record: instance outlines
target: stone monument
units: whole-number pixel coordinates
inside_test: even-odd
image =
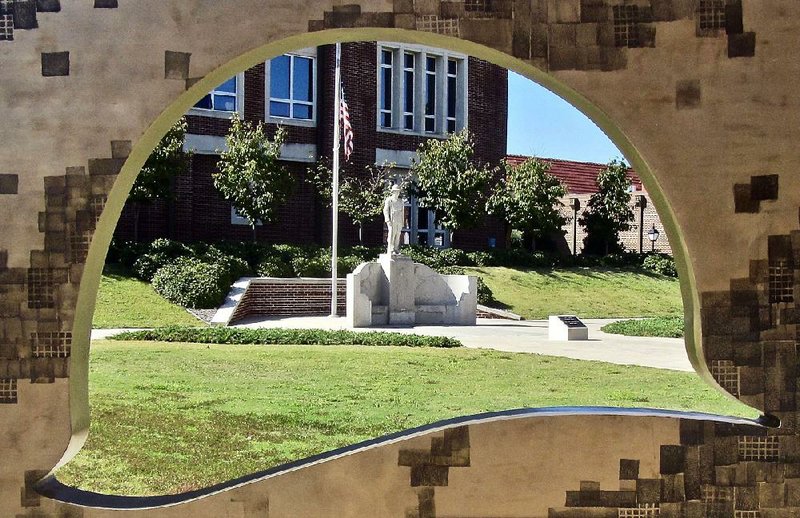
[[[363,263],[347,276],[347,320],[352,327],[367,327],[381,325],[447,324],[460,325],[475,325],[477,304],[477,280],[475,276],[459,275],[442,275],[423,264],[415,263],[409,258],[399,253],[399,248],[404,220],[404,201],[400,198],[401,188],[395,184],[384,203],[383,212],[388,231],[387,242],[387,253],[380,255],[377,261]]]

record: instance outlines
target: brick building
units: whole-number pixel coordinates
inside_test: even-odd
[[[333,111],[335,50],[331,45],[291,52],[248,70],[218,86],[187,113],[188,129],[185,146],[194,152],[189,172],[175,177],[173,201],[157,201],[139,211],[139,239],[145,241],[164,236],[186,241],[209,240],[251,240],[251,228],[214,189],[211,178],[234,111],[247,121],[264,121],[271,136],[279,124],[289,131],[282,157],[288,169],[297,177],[293,193],[275,222],[256,228],[259,241],[330,244],[330,213],[306,180],[307,170],[318,158],[331,156]],[[398,168],[409,167],[419,144],[429,138],[443,138],[449,133],[467,126],[475,137],[475,157],[484,163],[497,164],[505,156],[507,115],[507,70],[483,61],[446,50],[406,44],[363,42],[342,44],[342,80],[355,134],[354,152],[349,164],[343,166],[349,171],[360,172],[369,164],[395,163]],[[435,215],[412,200],[408,202],[405,242],[449,246],[449,235],[438,225]],[[479,228],[459,230],[458,247],[469,249],[507,245],[503,224],[488,216]],[[383,243],[384,224],[378,218],[364,227],[364,243],[371,246]],[[357,227],[343,214],[340,218],[340,243],[346,246],[358,243]],[[126,205],[116,231],[117,238],[133,239],[133,209]]]
[[[574,246],[581,252],[586,234],[585,229],[580,225],[575,223],[586,209],[590,196],[597,192],[596,178],[601,170],[605,168],[606,164],[553,159],[541,159],[550,165],[550,173],[557,177],[566,187],[568,193],[562,200],[565,206],[563,212],[568,219],[563,246],[565,252],[574,253]],[[633,169],[628,169],[628,177],[631,183],[631,207],[634,212],[634,218],[628,231],[620,233],[620,240],[627,250],[641,252],[654,251],[664,253],[673,254],[659,216],[639,177]],[[509,155],[506,160],[512,164],[518,164],[531,157],[515,155]],[[653,243],[648,239],[648,233],[654,226],[659,233],[658,239]],[[579,205],[576,212],[573,208],[575,199]]]

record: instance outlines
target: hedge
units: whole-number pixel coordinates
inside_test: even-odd
[[[255,329],[220,327],[209,327],[199,328],[174,326],[145,330],[124,332],[113,336],[114,340],[160,341],[167,342],[225,344],[306,345],[351,345],[453,348],[462,346],[461,342],[453,338],[388,332],[360,332],[341,330],[297,329],[281,329],[269,328]]]

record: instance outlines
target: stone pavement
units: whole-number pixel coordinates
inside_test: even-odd
[[[686,352],[683,339],[639,337],[630,337],[603,333],[600,328],[615,319],[593,319],[583,320],[589,331],[589,341],[549,341],[547,321],[520,321],[485,319],[478,319],[476,326],[432,326],[360,328],[355,331],[387,331],[458,338],[468,348],[488,348],[502,351],[532,353],[606,362],[624,365],[635,365],[681,371],[693,371]],[[320,317],[295,317],[291,318],[253,318],[241,321],[236,327],[257,328],[261,327],[296,328],[347,329],[346,320],[342,318]],[[92,333],[92,339],[101,339],[122,331],[118,329],[94,329]]]
[[[600,328],[615,319],[593,319],[583,320],[589,331],[589,341],[549,341],[548,336],[548,322],[534,320],[520,321],[485,319],[478,319],[476,326],[440,326],[382,327],[356,330],[378,330],[452,337],[461,341],[468,348],[489,348],[502,351],[534,353],[586,360],[594,360],[625,365],[636,365],[682,371],[694,371],[686,352],[683,339],[642,337],[631,337],[603,333]],[[292,318],[253,318],[240,321],[237,327],[263,327],[347,329],[345,318],[319,317],[296,317]]]

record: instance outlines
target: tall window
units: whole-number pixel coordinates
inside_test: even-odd
[[[288,54],[272,59],[269,63],[269,94],[268,113],[269,117],[305,121],[313,121],[315,117],[315,75],[315,58],[303,55]]]
[[[466,126],[466,57],[459,55],[453,55],[446,51],[409,45],[391,44],[380,44],[378,48],[378,111],[377,116],[379,129],[428,134],[443,134],[457,131]]]
[[[225,112],[235,112],[239,110],[238,87],[238,77],[232,77],[211,91],[198,102],[194,107],[200,109]]]

